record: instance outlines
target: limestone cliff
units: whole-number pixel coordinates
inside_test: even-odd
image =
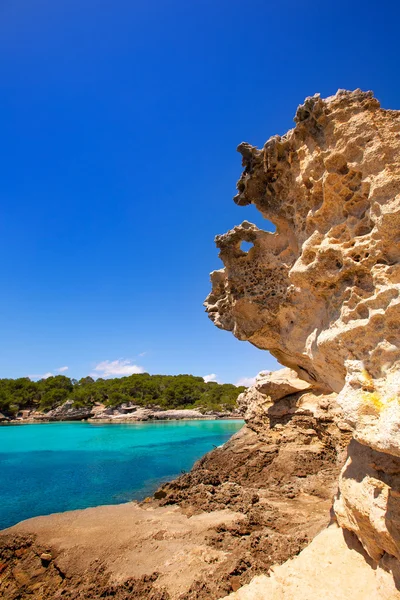
[[[225,268],[211,274],[212,290],[206,301],[207,313],[218,327],[232,331],[236,337],[268,350],[284,365],[294,370],[319,393],[331,394],[354,437],[348,449],[348,458],[340,477],[340,490],[335,503],[336,516],[341,526],[356,533],[371,558],[392,565],[400,556],[400,339],[398,329],[400,317],[400,112],[381,109],[372,92],[342,91],[324,100],[318,95],[309,98],[297,110],[294,128],[285,135],[271,137],[261,150],[243,142],[238,148],[243,158],[244,171],[239,181],[235,202],[243,206],[251,203],[276,226],[276,233],[265,232],[247,221],[215,239]],[[248,252],[241,251],[242,240],[254,245]]]

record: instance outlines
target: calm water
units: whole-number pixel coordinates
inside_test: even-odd
[[[215,446],[221,445],[242,426],[243,421],[222,420],[218,421],[192,421],[122,424],[56,423],[32,425],[0,425],[0,529],[10,526],[19,521],[30,517],[97,505],[118,503],[143,498],[153,493],[160,484],[190,469],[195,461]]]

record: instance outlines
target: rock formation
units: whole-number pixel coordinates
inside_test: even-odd
[[[28,596],[34,600],[97,598],[172,600],[217,600],[228,595],[233,600],[334,600],[400,600],[400,492],[399,303],[400,275],[399,180],[400,112],[382,110],[371,93],[341,91],[326,101],[315,95],[296,111],[296,127],[283,137],[273,136],[261,150],[241,143],[244,170],[235,200],[240,206],[252,203],[277,226],[273,234],[246,222],[216,239],[225,268],[212,274],[212,291],[205,304],[213,323],[260,348],[270,350],[286,368],[274,373],[261,372],[254,385],[237,399],[247,425],[227,443],[206,455],[187,473],[161,487],[152,498],[140,505],[101,507],[28,520],[4,532],[0,544],[0,598],[15,600]],[[254,243],[248,253],[241,250],[241,241]]]
[[[249,584],[242,587],[235,593],[231,594],[223,600],[339,600],[398,600],[399,596],[395,582],[385,569],[377,565],[369,566],[369,558],[358,541],[348,532],[342,531],[334,522],[313,540],[311,544],[296,556],[283,564],[274,566],[267,575],[256,576]]]
[[[372,93],[358,90],[352,92],[342,91],[324,100],[315,95],[298,108],[295,118],[296,126],[285,135],[271,137],[261,150],[243,142],[238,148],[243,158],[244,171],[238,183],[237,204],[244,206],[251,203],[276,226],[276,233],[265,232],[247,221],[215,239],[225,268],[211,274],[212,290],[206,301],[207,312],[217,327],[231,331],[239,340],[247,340],[259,348],[268,350],[284,365],[292,369],[318,393],[328,394],[352,432],[347,461],[341,473],[335,511],[338,522],[343,528],[355,532],[370,557],[395,571],[400,552],[400,293],[400,112],[382,109]],[[240,249],[242,240],[254,244],[247,253]],[[271,411],[272,406],[256,409]]]

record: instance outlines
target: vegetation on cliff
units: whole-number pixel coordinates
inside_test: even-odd
[[[90,406],[99,401],[108,406],[116,406],[130,402],[143,406],[156,405],[166,409],[189,408],[204,408],[210,410],[232,410],[235,406],[237,397],[245,388],[230,384],[206,383],[203,378],[190,375],[152,375],[144,373],[120,378],[94,380],[91,376],[76,380],[60,375],[32,382],[29,378],[9,379],[0,379],[0,411],[8,415],[15,415],[22,409],[35,408],[44,412],[59,406],[68,400],[73,400],[75,407]]]

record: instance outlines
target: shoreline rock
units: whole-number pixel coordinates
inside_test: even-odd
[[[80,408],[74,407],[72,401],[68,401],[59,407],[46,413],[42,413],[26,410],[21,417],[14,419],[0,418],[0,422],[14,424],[22,424],[43,423],[67,421],[85,421],[93,423],[99,422],[108,423],[124,423],[144,421],[175,420],[201,420],[224,419],[241,419],[242,415],[238,410],[229,412],[208,411],[203,413],[197,410],[189,409],[163,409],[159,406],[155,406],[150,408],[132,404],[114,408],[97,403],[90,407],[86,407]]]
[[[400,111],[383,110],[372,92],[339,90],[334,96],[324,99],[318,94],[306,99],[296,112],[294,128],[282,136],[272,136],[260,150],[244,142],[238,146],[244,169],[237,186],[238,193],[234,200],[240,207],[252,204],[277,227],[275,233],[264,231],[247,221],[215,239],[224,268],[211,274],[212,290],[205,302],[207,313],[216,326],[271,353],[312,387],[330,397],[341,413],[340,419],[351,430],[352,440],[348,448],[348,458],[342,469],[334,511],[340,527],[356,534],[371,560],[388,562],[395,579],[400,569],[400,338],[399,334],[400,312]],[[247,253],[241,249],[242,240],[253,245]],[[255,414],[276,409],[270,405],[264,409],[260,404]]]

